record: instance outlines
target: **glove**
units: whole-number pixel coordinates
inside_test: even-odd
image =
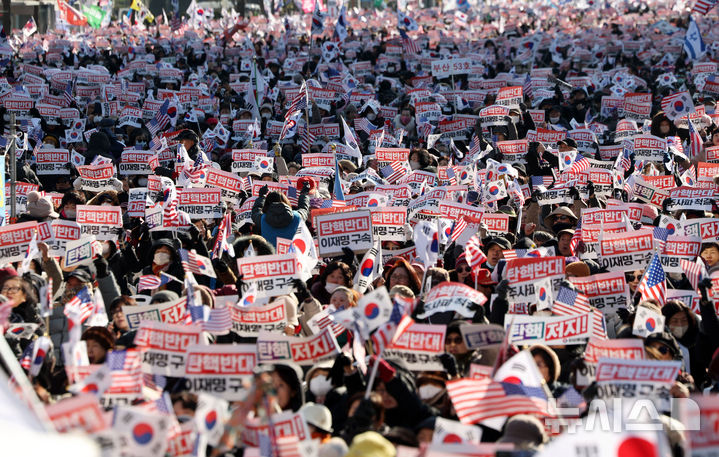
[[[508,295],[509,289],[509,281],[505,279],[504,278],[497,286],[495,290],[496,293],[498,297],[504,300],[506,300]]]
[[[298,278],[296,278],[291,281],[294,288],[299,302],[301,303],[308,299],[313,297],[307,286],[305,282]]]
[[[229,268],[226,262],[219,258],[216,258],[212,260],[212,264],[215,271],[219,273],[223,273],[228,272]]]
[[[370,363],[373,367],[375,363],[379,363],[377,371],[377,375],[382,382],[387,383],[392,380],[396,372],[396,371],[385,359],[380,359],[376,356],[371,356]]]
[[[458,367],[457,362],[455,358],[452,354],[444,353],[439,356],[439,359],[445,370],[450,377],[455,377],[458,373]]]
[[[267,185],[264,185],[259,191],[259,197],[264,197],[269,193],[269,189]]]
[[[104,257],[100,256],[93,260],[98,278],[103,278],[108,276],[108,262]]]
[[[243,281],[244,275],[240,274],[237,278],[235,285],[239,295],[241,296],[246,287],[248,287],[246,283]]]
[[[702,296],[702,301],[707,302],[705,301],[709,301],[708,292],[708,290],[712,288],[712,282],[710,278],[704,278],[703,280],[699,282],[698,287]]]
[[[193,244],[197,244],[199,240],[200,235],[200,231],[199,230],[195,224],[190,224],[188,230]]]
[[[593,195],[595,192],[595,187],[592,181],[588,181],[587,184],[587,188],[589,195]]]
[[[569,194],[574,200],[580,199],[580,195],[576,187],[571,187],[569,190]]]
[[[672,204],[672,200],[670,197],[666,197],[662,203],[662,208],[663,212],[669,212],[668,207],[668,206]]]
[[[355,254],[352,250],[347,247],[343,247],[342,250],[344,254],[340,260],[345,263],[349,266],[353,268],[354,271],[356,271],[358,265],[354,265],[358,263]]]
[[[480,305],[474,305],[474,307],[469,309],[474,309],[475,313],[472,318],[472,322],[475,323],[485,323],[485,311],[484,306]]]
[[[311,189],[311,185],[309,181],[305,181],[303,184],[301,191],[301,193],[309,194],[307,193],[309,193]]]

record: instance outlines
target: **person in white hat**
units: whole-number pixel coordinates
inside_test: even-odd
[[[309,427],[312,439],[319,439],[321,443],[326,443],[331,437],[332,431],[332,418],[330,410],[323,405],[307,402],[298,410],[307,423]]]

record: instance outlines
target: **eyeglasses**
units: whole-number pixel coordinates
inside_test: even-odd
[[[629,281],[640,280],[642,276],[643,275],[638,275],[629,274],[625,275],[626,280]]]
[[[453,344],[457,345],[462,344],[463,341],[461,337],[455,337],[453,338],[446,338],[445,343],[448,344]]]
[[[4,286],[0,291],[0,293],[4,293],[9,292],[13,293],[21,291],[22,288],[19,286]]]
[[[569,221],[572,219],[568,216],[564,215],[556,215],[555,218],[556,221]]]

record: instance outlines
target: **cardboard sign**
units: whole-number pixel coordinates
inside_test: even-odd
[[[267,151],[251,149],[232,149],[232,157],[233,161],[231,169],[233,173],[242,173],[251,171],[255,162],[258,157],[267,157]]]
[[[373,237],[377,237],[384,241],[405,241],[407,236],[405,229],[407,222],[407,207],[376,207],[370,209],[371,213],[372,223]]]
[[[63,400],[45,406],[46,412],[56,431],[60,433],[64,433],[72,431],[81,431],[91,434],[106,429],[109,425],[100,407],[96,396],[91,394],[81,394],[74,397],[64,398]]]
[[[207,187],[216,187],[222,189],[222,200],[231,203],[236,204],[239,198],[239,193],[244,190],[244,179],[232,173],[209,167],[206,172],[206,180],[205,182]]]
[[[81,234],[94,236],[99,240],[106,240],[113,241],[117,240],[118,235],[122,228],[122,208],[118,206],[82,205],[77,205],[77,214],[76,221],[81,227]]]
[[[493,324],[472,324],[460,326],[461,335],[469,349],[474,349],[497,346],[501,344],[505,336],[505,330],[501,326]]]
[[[502,126],[507,125],[508,122],[506,117],[509,116],[510,109],[508,107],[499,105],[492,105],[481,110],[479,115],[482,126]]]
[[[634,360],[641,360],[645,358],[645,354],[643,340],[634,338],[612,339],[602,340],[591,338],[586,347],[584,355],[584,364],[578,368],[576,377],[578,386],[587,386],[596,380],[596,365],[600,358],[608,358]]]
[[[590,305],[600,310],[606,315],[614,314],[620,308],[627,308],[630,301],[630,291],[623,272],[610,272],[584,277],[569,277],[570,282],[577,287],[577,289],[589,298]]]
[[[424,312],[416,317],[422,319],[439,312],[455,311],[465,317],[471,317],[475,315],[474,305],[483,305],[487,300],[486,296],[472,288],[461,283],[449,282],[442,282],[431,290],[425,299]]]
[[[161,375],[180,377],[184,376],[187,363],[187,348],[193,345],[202,344],[206,342],[202,334],[202,328],[197,325],[174,325],[151,321],[143,321],[137,332],[134,342],[139,349],[143,350],[142,359],[142,372]]]
[[[408,368],[413,371],[437,370],[442,371],[444,370],[443,366],[439,360],[439,355],[445,351],[445,340],[446,326],[442,325],[422,324],[414,323],[406,329],[395,343],[386,348],[383,353],[383,357],[387,358],[392,357],[404,360]]]
[[[138,329],[143,322],[153,321],[169,324],[182,324],[186,321],[187,315],[187,297],[182,297],[173,301],[157,304],[129,306],[123,306],[123,310],[130,329]]]
[[[633,271],[645,268],[648,264],[653,254],[654,246],[653,232],[650,230],[640,230],[636,231],[614,234],[608,234],[601,238],[599,242],[599,254],[598,259],[600,266],[610,271]]]
[[[48,255],[54,257],[60,257],[65,255],[67,242],[80,239],[81,234],[81,228],[77,222],[59,219],[57,219],[51,222],[43,222],[38,225],[39,240],[44,241],[48,246]]]
[[[668,236],[663,250],[660,256],[660,260],[665,273],[683,273],[680,264],[680,259],[684,259],[690,261],[694,261],[700,253],[702,241],[700,237],[696,236],[691,237],[675,235]]]
[[[513,315],[509,314],[505,316],[505,329],[509,334],[509,343],[521,345],[544,344],[549,346],[582,343],[588,340],[591,335],[592,312],[569,316],[543,316]]]
[[[277,296],[291,292],[294,288],[292,281],[299,273],[299,268],[297,258],[294,254],[286,254],[282,255],[268,255],[237,259],[238,273],[244,275],[243,280],[248,283],[254,283],[257,288],[257,296],[261,297],[270,296]]]
[[[534,302],[536,297],[535,288],[535,284],[544,279],[548,278],[553,280],[553,282],[557,282],[565,277],[565,266],[564,257],[558,256],[553,257],[543,257],[539,258],[529,257],[512,259],[508,261],[503,272],[503,278],[508,280],[510,284],[508,299],[510,303],[525,303]]]
[[[127,209],[127,214],[132,217],[144,217],[147,203],[148,190],[147,187],[140,187],[136,188],[131,188],[129,191]]]
[[[122,151],[121,161],[118,167],[120,175],[149,175],[153,171],[150,166],[150,160],[155,156],[155,152],[151,151],[133,150]]]
[[[431,70],[432,74],[435,78],[440,79],[455,75],[471,73],[473,64],[471,59],[467,58],[454,58],[450,59],[434,60],[431,64]]]
[[[223,208],[221,204],[221,190],[209,188],[185,188],[178,191],[178,205],[177,209],[186,212],[191,219],[210,219],[221,218],[223,214]]]
[[[230,401],[240,401],[245,399],[247,392],[244,382],[254,376],[253,370],[257,363],[256,349],[254,345],[248,344],[191,345],[187,349],[187,361],[184,376],[187,380],[188,390],[195,393],[206,393]]]
[[[645,135],[636,135],[633,140],[633,149],[636,161],[646,161],[663,162],[664,154],[667,150],[667,146],[666,139],[645,134]]]
[[[322,360],[333,359],[340,352],[336,340],[330,329],[328,328],[319,334],[300,338],[281,334],[262,332],[258,338],[257,343],[257,354],[259,363],[273,363],[285,361],[293,362],[303,366],[311,366]]]
[[[257,337],[261,332],[280,333],[284,330],[287,318],[285,304],[284,300],[278,300],[267,305],[261,306],[240,307],[236,306],[231,306],[232,320],[232,331],[243,337]]]
[[[357,253],[364,253],[373,246],[372,225],[372,218],[369,209],[342,213],[321,215],[316,218],[317,226],[317,236],[319,240],[319,256],[328,257],[342,254],[342,248],[346,247]]]
[[[65,149],[50,149],[42,148],[37,150],[35,154],[36,162],[36,173],[39,175],[70,175],[70,170],[68,166],[70,160],[69,151]]]
[[[115,189],[110,180],[114,177],[115,171],[112,162],[98,165],[89,165],[77,167],[78,173],[80,174],[82,189],[94,192],[98,192]]]

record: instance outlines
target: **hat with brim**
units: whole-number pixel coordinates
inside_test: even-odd
[[[555,218],[556,220],[556,216],[563,215],[569,217],[575,225],[578,219],[574,214],[570,208],[565,206],[560,206],[551,212],[544,220],[544,225],[547,227],[551,227],[553,224]]]
[[[486,249],[489,249],[492,245],[496,245],[498,246],[503,250],[509,250],[511,249],[511,245],[507,239],[502,237],[493,237],[486,245]]]

